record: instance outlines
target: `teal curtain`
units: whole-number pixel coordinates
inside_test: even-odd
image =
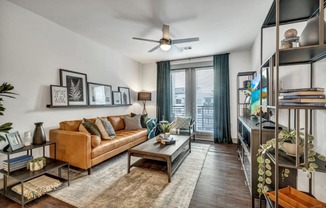
[[[229,54],[224,54],[220,55],[213,55],[214,79],[214,143],[232,143],[231,133],[230,128],[230,103],[229,80]]]
[[[171,122],[170,120],[171,114],[171,91],[170,70],[170,62],[168,61],[165,61],[161,62],[157,62],[157,120],[160,121],[165,120]]]

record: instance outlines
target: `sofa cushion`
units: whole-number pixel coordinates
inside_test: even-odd
[[[114,139],[108,140],[102,140],[100,145],[92,149],[91,157],[94,158],[110,151],[120,147],[143,137],[147,137],[147,129],[141,129],[137,130],[126,130],[116,131],[116,136]]]
[[[124,121],[123,116],[110,116],[109,115],[108,120],[111,124],[113,127],[115,131],[123,130],[125,129],[125,125]]]
[[[189,129],[190,124],[191,122],[191,118],[189,117],[176,117],[171,126],[171,128],[182,129]]]
[[[94,125],[96,124],[88,121],[84,121],[86,122],[81,123],[79,129],[82,132],[88,133],[92,135],[97,135],[101,137],[101,135],[100,131],[96,125]]]
[[[60,128],[61,130],[72,131],[79,131],[79,127],[82,122],[82,120],[73,120],[69,121],[64,121],[60,122]]]
[[[93,148],[99,146],[101,142],[101,138],[99,136],[95,135],[91,135],[91,145]]]
[[[146,124],[149,119],[150,121],[150,118],[148,118],[148,114],[142,114],[140,119],[141,125],[143,128],[147,128]],[[131,113],[130,116],[133,117],[137,115],[136,113]]]
[[[134,130],[141,129],[142,127],[140,122],[140,118],[141,116],[139,115],[137,115],[133,117],[129,116],[124,116],[125,126],[125,130]]]
[[[115,132],[111,124],[107,119],[103,119],[98,117],[95,122],[95,124],[98,128],[101,134],[103,139],[113,139],[115,136]]]

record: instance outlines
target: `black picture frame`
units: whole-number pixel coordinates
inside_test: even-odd
[[[11,149],[11,151],[15,151],[16,150],[24,147],[24,145],[18,131],[14,132],[5,134],[9,145]]]
[[[113,105],[121,105],[122,104],[121,93],[122,92],[117,91],[113,91],[112,93],[113,101]]]
[[[68,100],[68,92],[67,87],[56,85],[50,85],[51,104],[51,106],[67,106],[69,105]]]
[[[121,92],[121,101],[122,105],[127,105],[131,104],[130,97],[130,92],[129,88],[125,87],[118,87],[118,91]]]
[[[86,74],[68,70],[64,69],[60,69],[60,84],[61,86],[65,86],[67,87],[68,97],[68,104],[71,105],[79,106],[83,106],[87,105],[87,97],[88,99],[87,90],[87,76]]]
[[[112,87],[113,86],[109,85],[102,84],[89,82],[87,83],[88,89],[88,104],[91,105],[112,105]]]

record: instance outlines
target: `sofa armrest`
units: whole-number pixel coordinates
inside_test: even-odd
[[[66,131],[64,130],[54,129],[49,132],[50,141],[55,142],[56,144],[56,159],[61,160],[67,162],[71,165],[83,169],[89,169],[91,166],[91,135],[83,132]],[[54,147],[55,146],[51,145],[50,150],[50,157],[54,159]]]

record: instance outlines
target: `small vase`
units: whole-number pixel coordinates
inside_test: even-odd
[[[38,122],[36,123],[35,124],[35,128],[33,138],[33,144],[36,145],[41,145],[45,143],[46,141],[46,135],[42,125],[43,125],[43,122]]]
[[[29,131],[27,132],[25,132],[24,135],[24,145],[26,146],[30,146],[32,141],[32,139],[31,132]]]
[[[300,46],[304,46],[317,45],[319,44],[319,17],[317,14],[316,16],[308,20],[307,24],[302,33],[300,37],[299,42]],[[326,29],[325,20],[324,22],[324,33],[325,35]],[[325,43],[326,36],[324,35],[324,41]]]

